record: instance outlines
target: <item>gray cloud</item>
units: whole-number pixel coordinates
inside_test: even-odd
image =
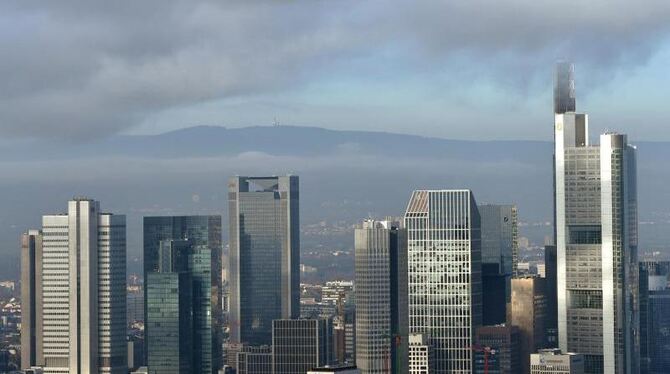
[[[507,1],[344,1],[185,1],[96,2],[82,1],[36,2],[7,1],[0,4],[0,48],[3,52],[0,69],[3,79],[0,91],[0,128],[6,137],[88,138],[108,135],[136,125],[148,116],[170,108],[183,107],[211,100],[287,90],[333,72],[362,58],[376,58],[385,65],[384,57],[398,58],[388,64],[400,64],[427,74],[452,70],[454,78],[483,77],[504,86],[526,89],[538,76],[539,71],[546,75],[548,62],[565,55],[578,61],[582,70],[589,69],[605,78],[615,70],[644,63],[667,37],[670,26],[670,3],[664,0],[632,2],[626,0],[554,1],[511,0]]]

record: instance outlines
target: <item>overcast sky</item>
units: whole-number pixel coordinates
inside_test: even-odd
[[[0,125],[2,138],[33,137],[83,141],[119,133],[156,133],[194,125],[221,125],[232,127],[273,124],[307,125],[338,129],[366,129],[464,139],[551,139],[551,70],[555,60],[567,58],[577,63],[577,108],[590,114],[593,128],[625,131],[640,140],[670,140],[668,95],[670,84],[670,0],[578,0],[546,1],[528,0],[412,1],[308,0],[232,0],[54,1],[36,2],[7,0],[0,2]]]

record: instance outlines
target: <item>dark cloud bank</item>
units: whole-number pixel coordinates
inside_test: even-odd
[[[288,90],[360,59],[373,58],[389,54],[406,68],[430,74],[451,70],[456,79],[485,78],[511,89],[527,89],[538,76],[547,77],[548,67],[558,56],[573,58],[595,79],[606,79],[614,72],[644,63],[666,39],[670,28],[670,2],[663,0],[534,1],[530,0],[490,1],[278,1],[151,1],[131,2],[63,1],[37,2],[5,1],[0,4],[0,50],[4,51],[0,64],[0,126],[4,137],[87,139],[103,137],[133,127],[154,113],[212,100]]]

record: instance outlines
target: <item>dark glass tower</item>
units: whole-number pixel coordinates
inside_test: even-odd
[[[231,341],[247,343],[253,345],[270,345],[272,340],[272,320],[277,319],[290,319],[299,317],[299,181],[297,175],[283,177],[232,177],[229,182],[230,264],[229,268],[231,293],[230,310]]]
[[[179,374],[184,373],[212,373],[212,353],[210,249],[204,246],[194,246],[190,240],[166,240],[160,242],[158,253],[158,271],[149,273],[147,277],[147,311],[146,330],[149,372],[158,374],[169,373]]]
[[[149,273],[158,271],[160,260],[159,250],[162,241],[169,240],[188,240],[194,249],[201,251],[207,248],[210,255],[208,274],[210,276],[209,289],[210,298],[209,298],[211,318],[210,324],[211,334],[211,364],[212,372],[216,373],[221,367],[222,330],[223,316],[222,312],[221,263],[222,259],[221,248],[221,216],[166,216],[164,217],[144,217],[144,275],[146,280]],[[145,320],[147,315],[145,295]],[[148,334],[150,326],[145,326]]]

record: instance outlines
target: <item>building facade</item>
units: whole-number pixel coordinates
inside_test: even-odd
[[[272,338],[272,321],[276,319],[294,319],[300,316],[299,259],[299,181],[297,175],[284,177],[234,177],[229,180],[230,247],[229,270],[231,296],[229,317],[231,341],[246,343],[253,345],[270,345]]]
[[[432,348],[429,344],[428,337],[421,334],[409,334],[408,340],[409,374],[427,374],[431,373],[432,353]]]
[[[600,146],[590,144],[587,115],[570,112],[555,115],[555,216],[556,228],[559,347],[564,351],[584,353],[586,371],[590,373],[637,373],[639,369],[639,344],[637,232],[636,150],[628,142],[625,134],[609,133],[600,135]]]
[[[162,240],[157,254],[158,271],[150,272],[147,277],[147,310],[146,330],[149,372],[153,374],[164,373],[208,373],[213,371],[212,343],[211,282],[211,252],[208,246],[197,246],[190,240]]]
[[[585,364],[583,356],[581,354],[569,353],[563,353],[559,350],[553,349],[549,349],[545,350],[541,350],[537,353],[532,354],[530,358],[530,374],[581,374],[585,373]]]
[[[125,216],[114,215],[101,212],[99,202],[84,198],[77,198],[68,202],[68,210],[66,214],[43,216],[42,222],[40,255],[40,232],[31,230],[23,239],[26,270],[34,272],[21,275],[32,278],[28,299],[36,302],[28,307],[31,312],[28,332],[37,327],[38,334],[34,334],[36,351],[34,358],[37,366],[43,367],[45,373],[104,373],[119,374],[127,372],[126,319],[125,291],[126,287],[126,255]]]
[[[330,364],[332,360],[333,343],[332,326],[328,319],[297,319],[295,320],[273,320],[272,345],[272,365],[274,374],[285,374],[304,373],[313,368]]]
[[[521,373],[529,373],[529,360],[530,354],[534,353],[539,349],[546,347],[546,330],[545,328],[547,304],[545,294],[545,279],[537,276],[525,276],[512,278],[512,295],[508,310],[508,324],[519,327],[520,341]]]
[[[144,268],[144,279],[147,279],[147,274],[157,271],[159,267],[159,251],[161,242],[167,240],[189,240],[195,248],[208,248],[211,255],[210,260],[211,267],[209,271],[211,292],[211,322],[212,329],[210,346],[212,350],[211,358],[212,362],[212,372],[216,373],[222,366],[221,358],[223,354],[221,350],[223,338],[222,332],[223,320],[222,297],[222,231],[221,216],[215,215],[207,216],[168,216],[144,217],[143,228]],[[145,298],[145,308],[146,310],[146,296]]]
[[[407,328],[408,324],[407,311],[407,235],[398,222],[366,220],[355,231],[356,319],[356,364],[361,373],[407,373],[408,358],[407,353]]]
[[[21,369],[27,369],[38,365],[38,357],[42,357],[42,320],[40,317],[42,313],[42,233],[38,230],[31,230],[22,235],[21,242],[22,246],[21,259]]]
[[[482,367],[476,368],[475,373],[481,373],[488,372],[488,374],[512,374],[521,373],[521,357],[520,346],[521,340],[519,330],[517,326],[505,325],[499,325],[495,326],[482,326],[477,329],[475,338],[477,351],[494,355],[497,366],[495,371],[487,361]]]
[[[511,277],[517,274],[518,252],[519,245],[518,240],[518,226],[517,209],[515,205],[481,204],[478,207],[481,219],[482,274],[483,292],[483,325],[495,325],[505,323],[506,313],[506,305],[509,301],[510,293],[510,283]]]
[[[473,369],[473,358],[472,351],[475,329],[482,324],[482,292],[481,269],[480,220],[474,196],[470,190],[418,190],[413,192],[405,214],[405,225],[408,235],[409,319],[410,333],[428,335],[433,351],[432,373],[471,373]]]

